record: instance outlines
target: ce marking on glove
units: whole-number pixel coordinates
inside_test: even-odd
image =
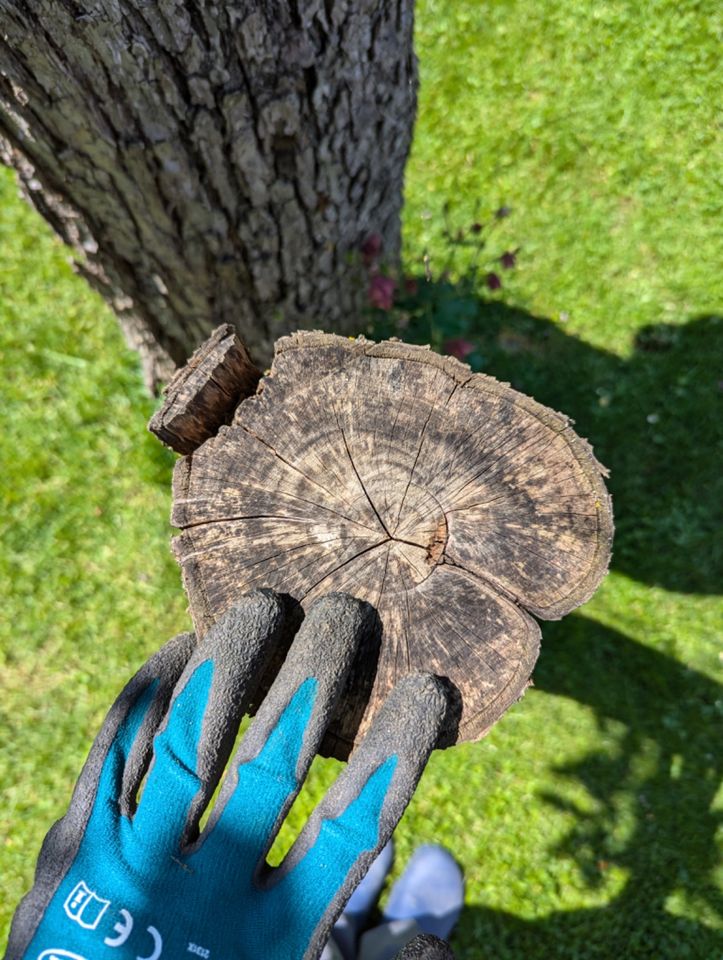
[[[110,900],[101,897],[84,882],[80,881],[69,894],[64,905],[65,912],[69,919],[89,930],[95,930],[106,911],[111,904]],[[118,948],[124,945],[130,936],[134,925],[133,916],[125,909],[119,909],[121,919],[115,923],[113,930],[116,935],[105,937],[103,942],[107,947]],[[162,953],[163,945],[161,934],[154,926],[147,926],[146,931],[152,939],[152,949],[150,953],[136,956],[136,960],[158,960]]]
[[[103,915],[110,905],[110,901],[101,897],[82,880],[70,892],[64,906],[68,918],[88,930],[95,930]],[[133,918],[127,910],[120,910],[121,918],[112,929],[119,935],[105,938],[103,942],[107,947],[122,947],[133,931]],[[163,950],[163,939],[155,927],[145,927],[153,942],[153,950],[145,956],[137,956],[135,960],[158,960]]]
[[[104,944],[112,948],[117,948],[123,946],[128,939],[133,929],[134,921],[132,916],[126,909],[121,909],[120,912],[122,919],[115,923],[113,930],[118,935],[114,937],[105,937]],[[151,937],[153,942],[153,948],[150,954],[137,956],[135,960],[157,960],[161,956],[163,945],[162,938],[156,927],[150,926],[145,929]]]

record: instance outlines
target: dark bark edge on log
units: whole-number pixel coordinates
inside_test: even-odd
[[[190,454],[205,441],[216,434],[220,426],[231,422],[236,408],[241,401],[254,393],[262,373],[253,363],[246,349],[228,323],[217,328],[208,340],[198,348],[185,366],[177,372],[164,391],[165,399],[163,405],[150,420],[147,428],[165,444],[182,455]]]

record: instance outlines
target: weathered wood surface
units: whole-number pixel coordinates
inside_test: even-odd
[[[164,391],[164,403],[151,419],[149,429],[165,444],[181,454],[191,453],[207,439],[215,435],[222,424],[229,423],[239,402],[255,392],[262,372],[251,361],[248,353],[230,325],[226,324],[218,328],[207,341],[196,350],[186,366],[178,370]]]
[[[376,343],[316,333],[301,333],[279,340],[271,375],[261,380],[258,393],[239,404],[232,423],[175,466],[173,523],[183,530],[174,542],[196,627],[201,636],[242,591],[265,585],[290,594],[303,605],[331,590],[346,590],[374,605],[382,622],[381,644],[358,658],[345,700],[326,746],[328,751],[343,757],[363,731],[394,681],[411,670],[430,670],[450,679],[461,692],[463,708],[457,736],[461,740],[479,739],[526,688],[538,653],[540,630],[530,613],[545,619],[561,617],[591,596],[608,568],[612,535],[611,504],[602,479],[604,471],[567,419],[505,385],[425,348],[397,342]]]
[[[357,331],[367,288],[357,252],[371,233],[382,236],[387,259],[398,256],[403,176],[416,111],[417,67],[412,45],[414,0],[382,0],[362,3],[345,0],[230,0],[224,3],[111,0],[0,0],[0,160],[16,168],[25,195],[74,251],[78,270],[111,303],[131,344],[140,351],[149,385],[163,383],[219,323],[232,322],[259,363],[270,363],[274,339],[293,328],[324,323],[342,334]]]

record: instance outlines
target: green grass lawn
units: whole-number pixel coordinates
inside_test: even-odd
[[[695,958],[711,960],[723,954],[721,874],[716,875],[716,826],[720,819],[721,701],[719,643],[723,623],[721,530],[723,427],[723,318],[720,138],[716,141],[721,19],[712,2],[502,2],[421,0],[417,14],[422,86],[416,141],[407,177],[406,270],[418,274],[427,250],[434,279],[421,293],[433,306],[404,335],[439,342],[460,335],[475,343],[474,364],[572,416],[611,472],[617,531],[612,571],[592,602],[560,623],[546,624],[534,688],[481,743],[436,755],[397,833],[398,870],[419,841],[446,843],[465,868],[468,905],[453,942],[460,958]],[[112,315],[73,273],[44,224],[17,199],[11,174],[0,170],[0,402],[3,430],[0,580],[5,587],[0,632],[0,944],[17,900],[30,884],[41,837],[66,806],[74,778],[110,702],[125,679],[161,641],[188,624],[179,573],[168,550],[171,456],[144,429],[154,405],[143,393],[136,357],[125,348]],[[468,281],[466,249],[456,252],[449,278],[441,277],[449,250],[441,211],[449,201],[453,223],[464,228],[505,203],[513,212],[494,227],[489,253],[521,247],[517,266],[494,294]],[[279,843],[282,850],[339,765],[321,760]]]

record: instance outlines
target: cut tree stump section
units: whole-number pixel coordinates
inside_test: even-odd
[[[361,735],[396,680],[412,671],[430,671],[449,679],[461,693],[461,714],[453,740],[478,740],[526,690],[538,654],[540,630],[532,616],[557,620],[590,597],[608,568],[612,537],[611,503],[602,479],[605,470],[563,416],[486,375],[472,374],[467,366],[419,346],[306,332],[279,339],[272,371],[259,384],[257,392],[226,411],[227,424],[176,464],[172,522],[183,531],[173,540],[199,637],[240,595],[255,587],[269,587],[291,595],[304,606],[329,591],[346,591],[374,605],[382,628],[375,644],[359,654],[324,749],[343,758]]]

